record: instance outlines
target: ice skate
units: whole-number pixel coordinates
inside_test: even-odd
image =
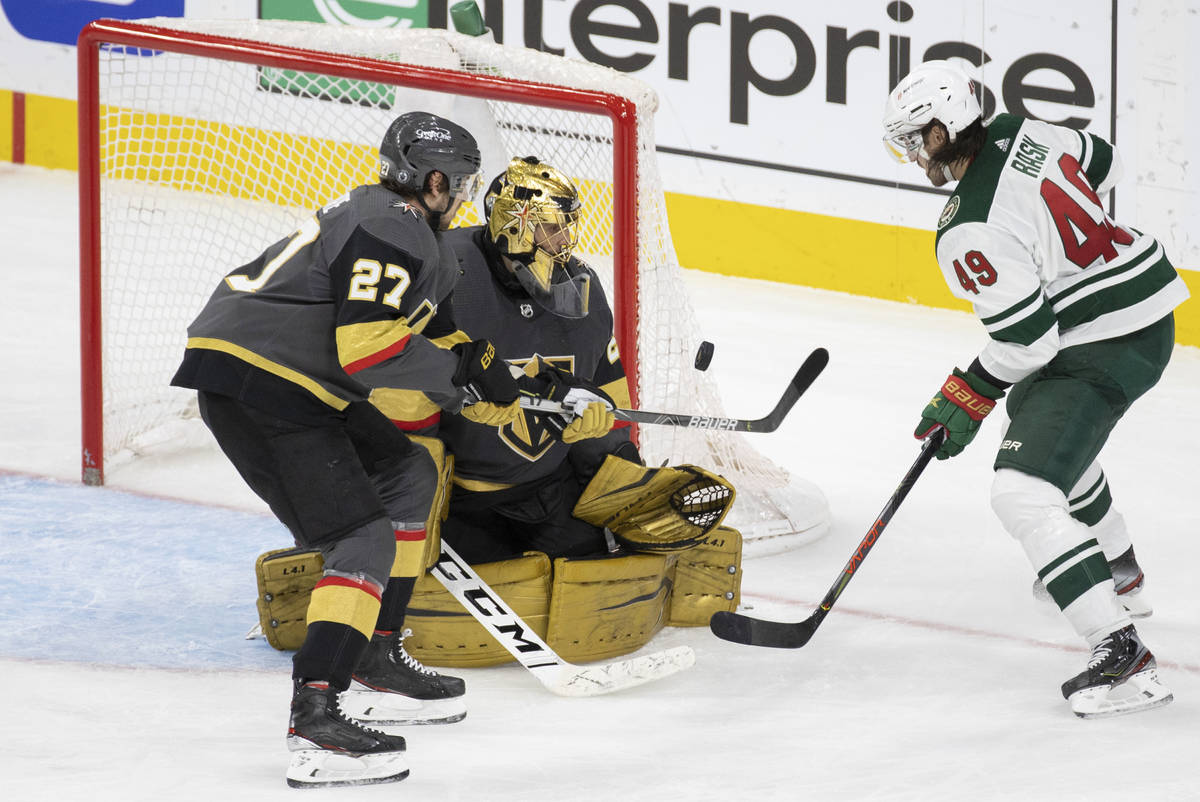
[[[410,774],[405,757],[405,740],[401,737],[370,730],[349,719],[339,710],[336,693],[323,683],[297,686],[293,696],[287,742],[293,756],[286,775],[288,785],[295,788],[324,787],[387,783],[402,780]]]
[[[1144,591],[1145,585],[1144,575],[1138,564],[1132,546],[1118,557],[1108,562],[1118,597],[1129,616],[1136,619],[1149,617],[1153,611],[1150,601]],[[1053,603],[1053,599],[1040,579],[1035,579],[1032,588],[1033,596],[1040,601]]]
[[[442,675],[428,668],[407,653],[403,645],[404,638],[412,634],[410,629],[400,633],[374,636],[353,675],[349,689],[341,695],[340,703],[347,716],[372,727],[390,727],[403,725],[452,723],[465,718],[465,683],[459,678]]]
[[[1158,681],[1156,659],[1141,641],[1133,625],[1129,625],[1111,634],[1094,647],[1087,669],[1062,685],[1062,692],[1076,715],[1082,718],[1100,718],[1126,714],[1165,705],[1173,700],[1172,692]]]

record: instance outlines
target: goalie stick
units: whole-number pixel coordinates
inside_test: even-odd
[[[596,696],[618,691],[668,676],[691,667],[696,659],[691,647],[683,646],[607,664],[582,666],[567,662],[551,649],[450,546],[442,541],[439,560],[429,571],[507,651],[553,693],[570,697]]]
[[[945,429],[938,429],[925,443],[915,461],[843,569],[837,580],[829,590],[816,611],[805,620],[797,622],[781,622],[764,620],[728,611],[718,611],[710,618],[710,629],[718,637],[724,640],[749,645],[779,648],[801,648],[807,643],[850,581],[909,492],[944,440]]]
[[[825,348],[816,348],[806,359],[796,373],[771,412],[759,419],[743,419],[616,408],[612,410],[616,420],[638,423],[745,432],[769,433],[777,429],[796,402],[828,364],[829,355]],[[572,416],[576,413],[572,407],[556,402],[522,395],[520,402],[522,408],[540,413]]]

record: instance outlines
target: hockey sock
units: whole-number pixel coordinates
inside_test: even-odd
[[[1090,534],[1098,540],[1107,560],[1114,560],[1130,548],[1132,544],[1123,516],[1112,505],[1112,498],[1107,479],[1098,462],[1093,462],[1068,494],[1070,512],[1073,517],[1089,527]]]
[[[1066,495],[1045,480],[1010,469],[999,469],[996,474],[992,490],[992,506],[1007,531],[1018,541],[1052,597],[1077,633],[1092,644],[1111,632],[1129,624],[1130,620],[1115,594],[1110,571],[1103,551],[1086,526],[1069,516]]]
[[[375,630],[394,631],[402,627],[406,610],[411,598],[417,577],[424,569],[423,561],[426,535],[424,527],[409,527],[393,522],[396,540],[396,551],[388,582],[382,597],[380,612],[375,626]]]

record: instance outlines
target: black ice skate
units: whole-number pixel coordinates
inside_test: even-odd
[[[411,629],[398,633],[373,636],[352,677],[350,688],[342,694],[340,702],[347,715],[372,727],[390,727],[403,725],[452,723],[465,718],[465,683],[459,678],[442,675],[424,666],[404,650],[403,639],[411,634]]]
[[[405,758],[405,740],[401,737],[370,730],[347,718],[338,707],[337,694],[323,682],[297,686],[293,695],[287,742],[293,756],[286,776],[288,785],[297,788],[372,784],[400,781],[410,773]]]
[[[1153,611],[1152,605],[1144,592],[1145,584],[1144,575],[1137,562],[1132,546],[1116,558],[1108,562],[1118,597],[1130,617],[1135,619],[1149,617]],[[1039,600],[1053,603],[1053,599],[1040,579],[1035,579],[1032,589],[1033,595]]]
[[[1083,718],[1096,718],[1120,715],[1165,705],[1173,700],[1172,692],[1158,681],[1156,661],[1152,653],[1145,647],[1133,625],[1129,625],[1109,635],[1094,647],[1087,669],[1062,685],[1062,692],[1076,715]]]

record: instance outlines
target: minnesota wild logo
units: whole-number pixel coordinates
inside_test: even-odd
[[[952,219],[958,210],[960,205],[960,200],[958,195],[953,195],[946,204],[939,218],[938,225],[938,229],[945,227]]]

